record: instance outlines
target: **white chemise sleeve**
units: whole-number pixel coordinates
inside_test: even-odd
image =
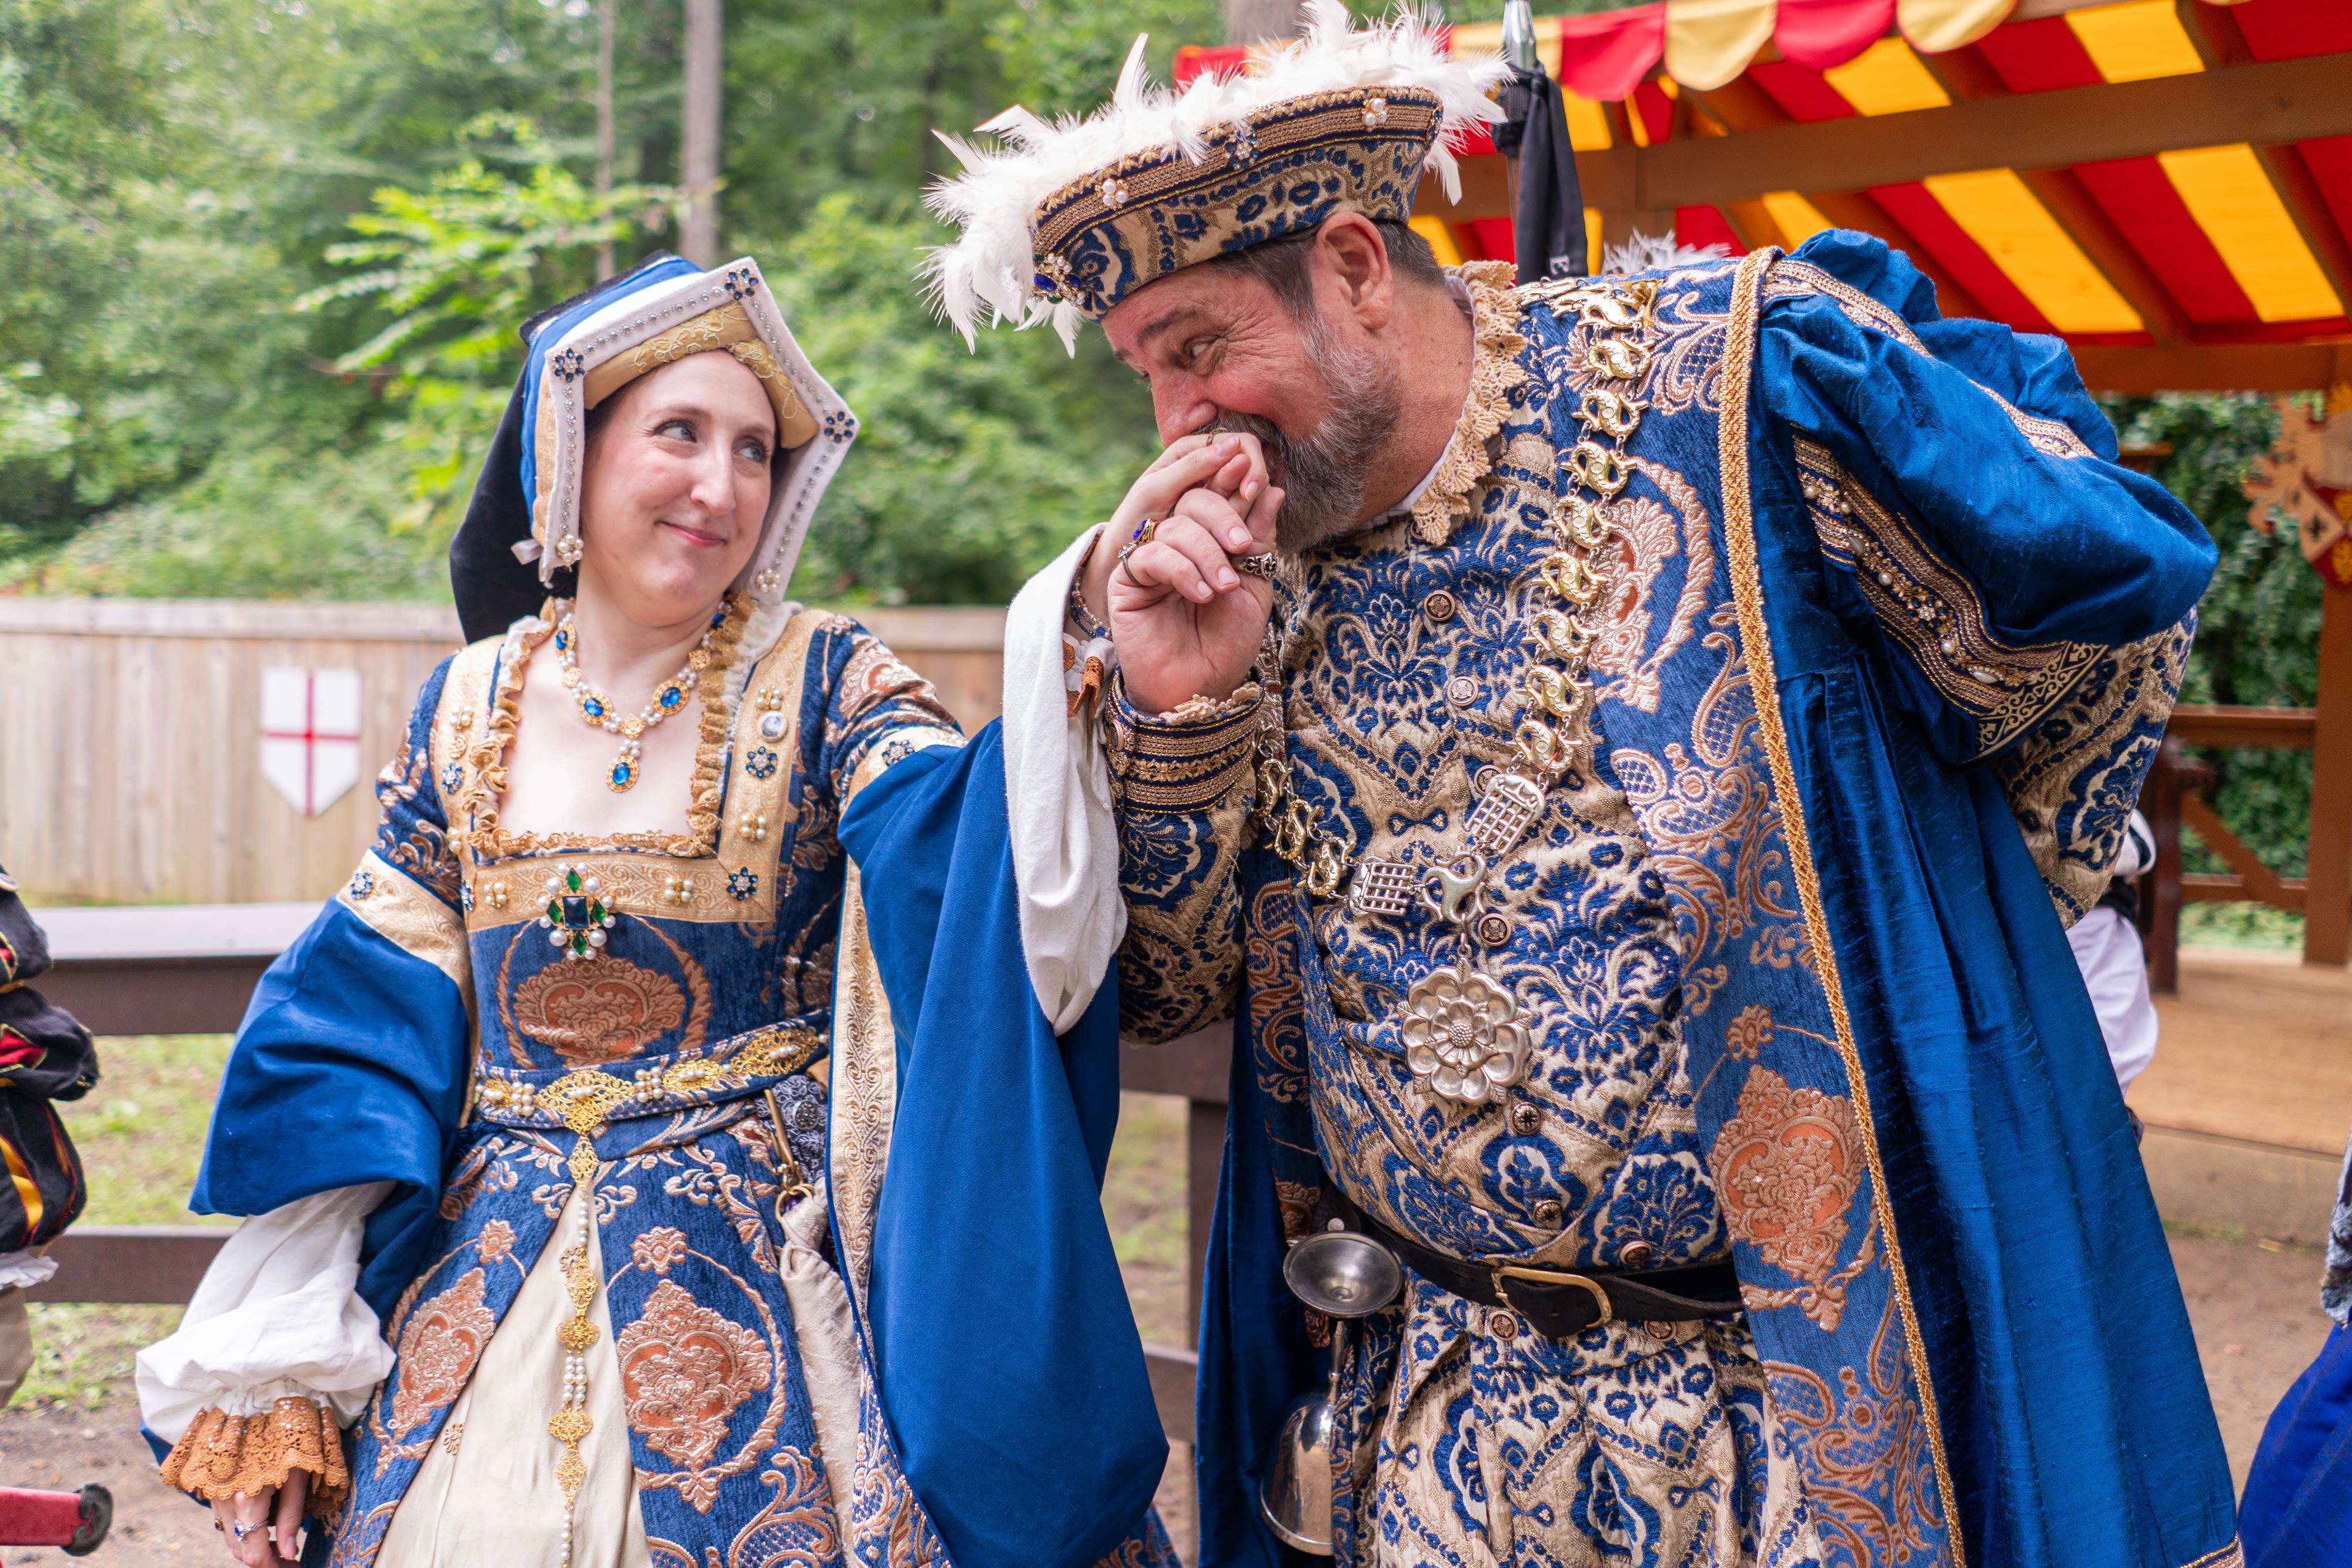
[[[279,1397],[302,1396],[331,1405],[339,1425],[350,1426],[394,1361],[374,1312],[354,1293],[364,1221],[394,1185],[380,1182],[321,1192],[247,1219],[231,1235],[205,1273],[177,1332],[141,1352],[136,1358],[136,1386],[144,1424],[164,1442],[176,1444],[202,1412],[216,1407],[239,1417],[268,1412]]]

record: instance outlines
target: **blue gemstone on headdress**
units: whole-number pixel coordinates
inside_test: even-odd
[[[1038,294],[1048,299],[1058,300],[1058,287],[1052,279],[1043,273],[1033,274],[1033,287]]]

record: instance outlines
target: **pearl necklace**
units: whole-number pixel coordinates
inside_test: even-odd
[[[710,664],[713,633],[725,621],[729,609],[722,603],[682,669],[657,685],[650,701],[635,716],[622,716],[611,698],[583,679],[578,666],[579,635],[572,614],[568,610],[555,629],[554,639],[565,686],[572,690],[584,724],[622,737],[622,746],[607,775],[607,786],[614,793],[625,792],[635,786],[640,772],[641,736],[686,707],[690,684]]]

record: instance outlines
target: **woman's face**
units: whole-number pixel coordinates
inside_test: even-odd
[[[707,350],[688,356],[639,377],[614,394],[586,450],[582,522],[582,581],[640,625],[669,625],[706,612],[742,570],[758,542],[770,496],[776,420],[757,375],[729,353]]]

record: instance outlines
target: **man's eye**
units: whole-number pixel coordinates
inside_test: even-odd
[[[1195,362],[1213,350],[1216,340],[1213,337],[1205,336],[1189,341],[1183,346],[1183,355],[1189,365]]]

